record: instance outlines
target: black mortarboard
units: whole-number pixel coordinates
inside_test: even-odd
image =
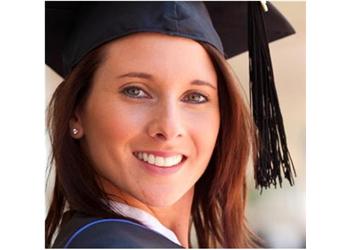
[[[282,183],[281,168],[288,181],[293,184],[292,168],[294,169],[287,146],[283,123],[275,87],[268,43],[296,32],[279,11],[271,4],[267,3],[268,11],[264,11],[262,2],[209,2],[187,1],[171,2],[173,1],[137,2],[133,1],[127,2],[51,2],[45,2],[45,60],[46,64],[64,78],[73,68],[88,52],[109,41],[135,32],[156,32],[189,38],[211,44],[223,54],[225,58],[229,58],[249,50],[250,66],[250,78],[251,104],[258,135],[261,140],[261,144],[255,169],[256,185],[262,187],[276,186],[277,180]]]

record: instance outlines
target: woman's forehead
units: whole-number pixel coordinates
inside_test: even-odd
[[[105,56],[105,67],[117,74],[126,74],[130,72],[142,72],[154,75],[163,74],[196,75],[200,74],[208,80],[212,80],[215,74],[215,70],[211,60],[207,52],[202,45],[195,41],[190,39],[156,33],[150,33],[139,33],[127,36],[116,40],[106,45]]]
[[[180,55],[183,58],[190,58],[194,56],[205,58],[207,57],[209,58],[207,53],[205,50],[198,42],[191,39],[174,36],[167,35],[159,33],[140,32],[117,39],[111,42],[107,46],[107,56],[113,56],[117,58],[121,56],[128,57],[132,57],[137,59],[146,56],[149,58],[162,58],[167,56],[171,56],[175,58]]]

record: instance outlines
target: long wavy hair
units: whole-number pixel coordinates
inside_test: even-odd
[[[255,159],[257,143],[255,134],[254,125],[249,110],[241,92],[240,86],[229,65],[221,53],[211,46],[205,43],[199,43],[206,49],[215,67],[218,78],[218,89],[221,123],[217,140],[213,154],[206,170],[195,186],[195,191],[191,214],[191,220],[197,235],[198,247],[203,248],[214,247],[237,248],[248,248],[257,247],[259,240],[248,228],[245,216],[246,198],[246,186],[245,177],[249,158]],[[55,232],[59,231],[63,218],[63,214],[66,208],[72,211],[78,211],[91,216],[105,218],[121,218],[122,216],[118,214],[102,201],[107,199],[107,195],[98,181],[95,170],[80,146],[79,141],[72,138],[70,134],[69,121],[77,108],[84,104],[91,86],[94,74],[105,58],[104,45],[88,53],[81,61],[55,90],[47,110],[47,122],[52,150],[49,163],[50,169],[55,171],[55,181],[52,195],[45,223],[45,246],[50,248]]]

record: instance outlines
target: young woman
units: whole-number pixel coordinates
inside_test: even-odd
[[[78,16],[74,20],[74,27],[64,45],[63,62],[66,74],[52,97],[48,111],[48,121],[52,146],[52,162],[56,176],[53,195],[46,221],[46,247],[92,247],[96,248],[121,247],[171,248],[175,247],[191,247],[190,237],[191,227],[195,229],[199,247],[237,247],[241,248],[257,246],[257,239],[248,229],[244,214],[246,198],[245,173],[249,157],[256,161],[257,143],[254,123],[239,90],[239,85],[224,57],[220,40],[211,24],[206,5],[199,2],[165,2],[145,3],[98,3],[65,5],[47,4],[47,8],[67,15],[68,10]],[[62,70],[55,61],[50,65],[62,74]]]

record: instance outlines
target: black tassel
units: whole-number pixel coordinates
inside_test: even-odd
[[[278,179],[280,187],[282,187],[282,179],[281,168],[284,176],[288,180],[291,186],[294,184],[292,169],[296,177],[294,165],[289,152],[281,113],[277,94],[274,81],[272,65],[264,20],[264,12],[260,2],[248,2],[248,32],[249,54],[250,88],[250,104],[253,111],[253,115],[257,130],[257,135],[260,141],[257,158],[255,166],[255,176],[256,188],[267,189],[272,183],[276,189]]]

